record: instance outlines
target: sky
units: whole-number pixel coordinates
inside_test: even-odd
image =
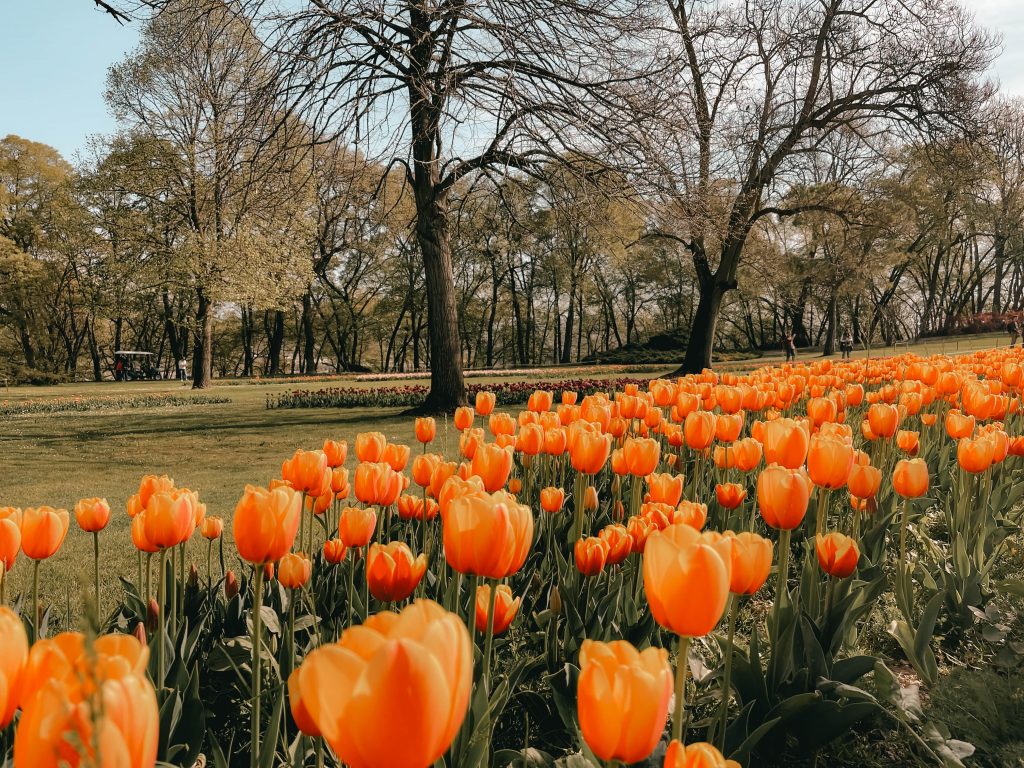
[[[11,133],[56,147],[69,160],[86,147],[88,136],[112,131],[117,127],[102,98],[107,68],[124,57],[137,44],[137,29],[130,25],[124,27],[94,7],[92,0],[0,0],[0,72],[6,73],[0,91],[0,137]],[[993,68],[1006,93],[1024,96],[1024,0],[962,0],[982,24],[999,32],[1004,38],[1003,52]]]

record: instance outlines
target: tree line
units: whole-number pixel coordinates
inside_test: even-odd
[[[114,136],[96,137],[72,165],[49,148],[12,136],[0,143],[0,343],[11,366],[78,376],[108,376],[116,348],[154,351],[160,368],[188,356],[199,388],[216,375],[269,375],[361,369],[431,370],[431,409],[462,400],[462,366],[520,366],[615,358],[616,349],[678,350],[684,372],[710,365],[714,353],[771,348],[790,330],[800,343],[831,351],[845,328],[866,344],[952,331],[989,313],[998,318],[1022,308],[1022,106],[983,78],[999,43],[957,2],[925,0],[815,0],[647,3],[634,0],[326,1],[295,8],[252,0],[163,0],[109,5],[141,26],[140,46],[109,71],[106,98],[121,127]]]

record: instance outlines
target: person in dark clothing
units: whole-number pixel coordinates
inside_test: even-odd
[[[795,338],[792,331],[786,331],[784,338],[784,348],[787,362],[795,360],[796,353]]]

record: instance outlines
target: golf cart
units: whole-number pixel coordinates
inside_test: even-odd
[[[133,381],[158,380],[162,377],[153,364],[154,353],[129,350],[120,350],[114,352],[114,376],[116,381]]]

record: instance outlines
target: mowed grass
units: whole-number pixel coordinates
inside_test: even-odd
[[[401,409],[266,409],[266,398],[295,387],[314,389],[326,386],[387,386],[390,381],[356,382],[343,378],[338,381],[286,384],[219,383],[212,392],[230,399],[229,403],[192,406],[26,415],[6,418],[0,425],[0,506],[30,507],[45,504],[72,510],[77,499],[95,496],[108,498],[113,510],[111,525],[101,535],[101,589],[105,610],[111,607],[120,591],[119,576],[135,579],[137,557],[131,542],[126,504],[144,474],[167,474],[179,484],[198,491],[210,514],[223,517],[229,543],[232,511],[246,484],[262,484],[280,475],[280,463],[298,448],[318,449],[326,438],[349,440],[350,447],[356,434],[368,430],[382,431],[389,440],[415,445],[412,420],[401,415]],[[62,614],[68,604],[74,612],[92,579],[93,537],[79,530],[73,519],[61,553],[42,565],[41,594],[45,603],[54,603]],[[188,395],[191,391],[176,382],[115,383],[109,382],[0,389],[0,400],[10,400],[165,392]],[[910,348],[922,354],[962,352],[1006,344],[1006,335],[990,335],[931,341]],[[7,578],[7,598],[31,590],[31,563],[22,556]],[[431,447],[453,457],[457,452],[457,437],[449,421],[440,420],[438,443]],[[189,559],[205,570],[207,544],[197,536],[189,544]],[[779,360],[776,355],[727,366],[731,370],[743,370]],[[907,347],[872,350],[872,356],[903,353]],[[583,368],[581,376],[601,376],[600,369]],[[427,383],[425,379],[402,379],[398,384]],[[503,380],[497,377],[472,379],[480,383]],[[565,378],[564,369],[551,378]],[[355,465],[350,451],[349,470]]]

